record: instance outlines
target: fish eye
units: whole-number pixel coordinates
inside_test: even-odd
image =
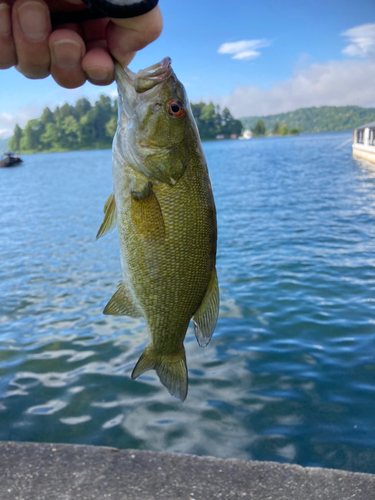
[[[168,104],[168,111],[171,116],[176,117],[180,117],[184,114],[184,110],[182,106],[179,102],[175,100],[171,100]]]

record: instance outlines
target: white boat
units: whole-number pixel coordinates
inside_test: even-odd
[[[375,163],[375,121],[356,128],[353,132],[353,138],[352,149],[354,155],[365,159]]]
[[[246,130],[243,131],[242,135],[237,138],[241,140],[246,139],[251,139],[253,134],[252,133],[251,131],[246,129]]]

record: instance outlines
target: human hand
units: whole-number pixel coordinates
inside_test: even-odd
[[[160,35],[162,28],[162,16],[158,6],[145,14],[130,19],[104,18],[60,25],[54,29],[51,25],[50,14],[56,11],[76,12],[85,9],[86,5],[80,0],[0,0],[0,69],[6,69],[15,66],[25,77],[33,79],[41,79],[51,75],[60,86],[67,88],[75,88],[84,84],[87,80],[96,85],[108,85],[114,80],[114,66],[111,55],[121,63],[124,67],[128,65],[138,51],[153,41]]]

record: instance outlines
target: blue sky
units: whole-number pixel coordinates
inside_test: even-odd
[[[316,105],[348,105],[375,106],[375,0],[362,0],[358,3],[351,0],[266,0],[262,1],[240,0],[159,0],[164,18],[164,31],[159,39],[136,56],[130,67],[134,72],[155,63],[167,55],[171,56],[175,73],[184,84],[191,100],[211,100],[229,108],[236,117],[252,115],[265,115]],[[74,103],[81,95],[93,100],[101,93],[115,94],[115,85],[99,88],[88,83],[79,89],[68,90],[58,87],[51,78],[35,81],[27,80],[14,69],[0,71],[0,137],[9,137],[16,121],[23,126],[27,119],[38,117],[45,106],[54,107],[65,102]]]

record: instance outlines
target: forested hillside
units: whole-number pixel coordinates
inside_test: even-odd
[[[23,130],[16,124],[13,137],[8,142],[9,149],[21,152],[46,152],[88,149],[99,149],[111,147],[112,141],[117,125],[117,100],[111,100],[110,96],[101,95],[93,106],[86,98],[79,99],[74,106],[66,104],[52,111],[47,107],[40,118],[29,120]],[[239,135],[242,129],[241,121],[234,119],[227,108],[221,112],[219,107],[211,103],[207,104],[201,103],[191,105],[202,139],[214,139],[219,133],[228,138],[232,133]]]
[[[267,131],[271,132],[276,123],[285,124],[289,129],[300,127],[304,133],[322,132],[351,130],[358,126],[375,120],[375,108],[363,108],[356,106],[346,106],[342,107],[326,106],[320,107],[302,108],[295,111],[262,117],[256,116],[241,118],[241,121],[245,129],[253,129],[259,118],[263,120]]]

